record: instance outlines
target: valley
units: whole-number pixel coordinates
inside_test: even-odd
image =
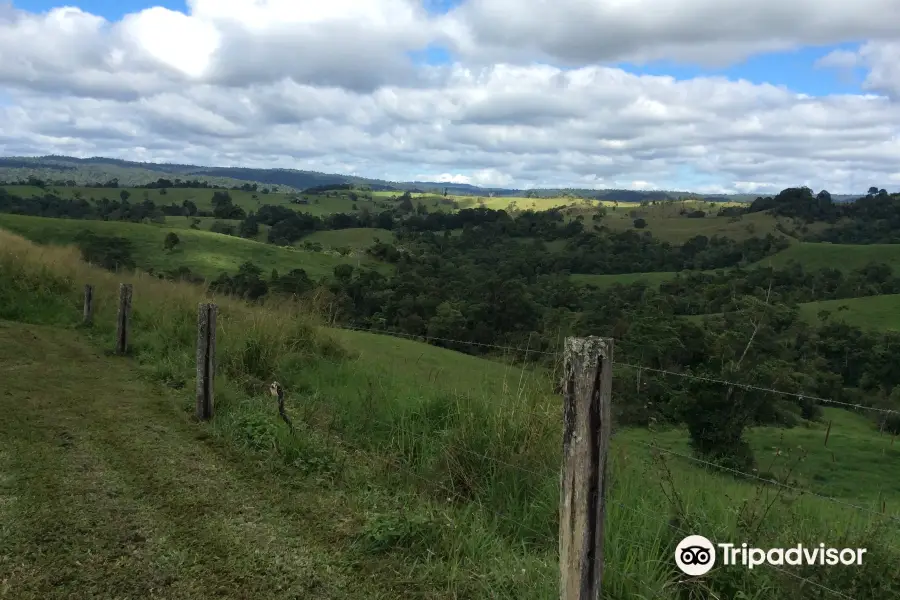
[[[900,486],[893,475],[900,458],[900,374],[896,367],[900,244],[813,241],[853,222],[856,236],[874,221],[865,213],[809,222],[803,190],[786,190],[774,198],[781,210],[750,211],[751,202],[712,206],[705,200],[628,203],[585,198],[504,198],[348,189],[258,193],[194,188],[160,190],[113,190],[6,185],[0,189],[0,369],[5,385],[3,434],[16,451],[0,454],[7,477],[0,481],[0,508],[15,525],[6,533],[19,559],[4,585],[18,598],[44,598],[51,588],[108,595],[159,589],[181,597],[204,597],[194,573],[216,572],[224,596],[310,594],[320,597],[547,598],[557,593],[559,508],[561,338],[592,335],[615,338],[613,418],[604,584],[608,598],[679,598],[708,589],[728,596],[819,598],[812,589],[839,589],[850,597],[880,599],[898,593]],[[868,562],[854,570],[716,570],[701,583],[681,578],[668,556],[687,531],[774,547],[841,538],[845,546],[868,548]],[[219,308],[215,419],[192,424],[197,303],[213,300]],[[112,357],[118,284],[134,285],[133,341],[128,357]],[[54,494],[100,494],[112,523],[85,533],[94,516],[90,504],[40,504],[49,489]],[[247,551],[216,567],[205,552],[246,541],[286,557],[283,568]],[[48,554],[35,554],[29,543],[44,530],[35,513],[58,521],[56,534],[68,541]],[[267,391],[273,379],[284,387],[296,434],[289,433]],[[90,328],[81,323],[82,287],[95,285],[95,319]],[[121,542],[133,550],[120,577],[107,569]],[[76,560],[84,566],[49,579],[41,572]],[[78,550],[88,544],[101,550],[88,563]],[[103,368],[116,374],[103,380],[85,374]],[[199,521],[176,516],[204,506]],[[40,460],[48,465],[40,478],[30,477]],[[134,530],[134,541],[119,541],[120,531]],[[32,382],[49,363],[51,376]]]

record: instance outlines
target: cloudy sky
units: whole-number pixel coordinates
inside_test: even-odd
[[[392,180],[436,180],[521,188],[558,186],[758,193],[799,185],[853,194],[874,186],[900,190],[900,4],[897,0],[349,0],[73,0],[74,7],[53,0],[0,0],[0,155],[62,154],[226,166],[281,167],[356,174]]]

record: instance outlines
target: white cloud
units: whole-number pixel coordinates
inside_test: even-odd
[[[900,4],[892,0],[759,2],[688,0],[678,4],[639,0],[598,3],[564,0],[553,3],[519,0],[511,10],[505,0],[470,0],[445,16],[430,16],[416,0],[191,0],[188,15],[155,6],[112,23],[74,8],[57,9],[41,15],[0,6],[0,152],[7,154],[61,153],[189,163],[298,168],[360,174],[394,180],[431,180],[494,187],[601,187],[759,193],[808,182],[840,194],[898,182],[900,111],[900,44],[887,38],[900,25]],[[874,39],[855,52],[841,51],[820,60],[820,67],[867,68],[867,95],[804,96],[781,86],[703,77],[679,81],[669,76],[639,76],[593,63],[622,58],[731,58],[763,48],[845,40],[849,35]],[[449,66],[413,66],[405,54],[438,39],[451,40],[461,51],[462,61]],[[567,69],[531,61],[544,57],[577,64]]]
[[[900,4],[893,0],[858,0],[854,2],[839,0],[684,0],[556,0],[467,0],[448,14],[442,24],[445,38],[469,60],[488,61],[551,57],[569,64],[603,61],[683,60],[710,65],[728,64],[762,51],[784,50],[805,45],[823,45],[862,39],[893,39],[900,30]]]
[[[896,41],[877,41],[864,44],[855,52],[833,52],[822,59],[823,66],[839,68],[848,68],[859,66],[866,68],[868,73],[863,84],[864,89],[888,95],[895,99],[900,99],[900,40]]]

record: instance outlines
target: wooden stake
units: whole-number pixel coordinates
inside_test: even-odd
[[[91,325],[93,318],[93,286],[87,283],[84,287],[83,321],[83,325]]]
[[[561,477],[560,528],[559,544],[560,558],[560,600],[600,600],[602,578],[607,462],[610,434],[613,340],[595,337],[565,339],[564,358],[564,416],[563,465]]]
[[[830,431],[832,426],[832,421],[829,421],[825,437],[824,445],[827,446],[828,440],[830,435]]]
[[[122,355],[126,354],[128,347],[128,339],[130,324],[130,317],[132,302],[132,294],[133,290],[131,284],[120,284],[119,291],[119,304],[117,318],[117,331],[116,354]]]
[[[216,323],[217,305],[201,303],[198,308],[196,371],[197,375],[196,400],[196,416],[198,420],[204,421],[212,418],[214,411],[215,348],[216,342]]]

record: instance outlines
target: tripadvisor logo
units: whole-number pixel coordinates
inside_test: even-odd
[[[720,543],[715,545],[705,537],[691,534],[679,543],[675,551],[675,561],[680,570],[690,576],[697,576],[706,574],[715,566],[717,558],[716,548],[720,549],[723,566],[741,565],[751,569],[757,566],[768,564],[776,566],[789,565],[849,566],[862,564],[862,557],[868,550],[859,548],[833,548],[821,543],[816,547],[806,547],[801,544],[788,548],[772,548],[767,550],[751,547],[744,543],[738,547],[732,543]]]
[[[682,572],[693,577],[705,574],[711,570],[717,560],[714,546],[707,538],[697,535],[690,535],[682,540],[676,548],[675,555],[676,564]]]

